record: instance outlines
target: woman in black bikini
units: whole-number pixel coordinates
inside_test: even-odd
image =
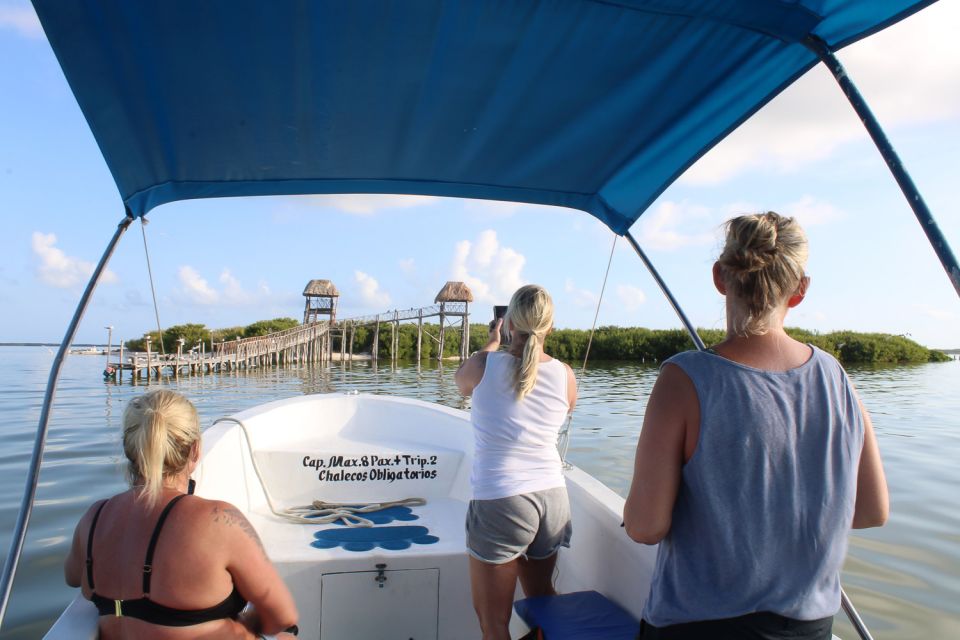
[[[187,495],[189,477],[200,457],[200,431],[196,410],[186,397],[161,389],[135,398],[125,410],[123,440],[131,489],[91,506],[78,524],[65,565],[66,583],[81,590],[97,607],[100,615],[99,630],[101,639],[133,638],[152,640],[191,638],[234,638],[248,640],[292,629],[298,618],[293,598],[267,557],[255,531],[240,511],[230,504]],[[237,618],[248,601],[253,605],[256,615]]]

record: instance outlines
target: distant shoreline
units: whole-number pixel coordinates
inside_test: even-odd
[[[55,342],[0,342],[0,347],[59,347],[61,343]],[[83,343],[72,343],[71,348],[89,347],[106,349],[107,345],[103,344]],[[950,355],[960,355],[960,347],[946,349],[929,348],[932,350],[941,352]],[[119,347],[115,346],[113,351],[117,351]],[[455,355],[448,358],[456,359]]]
[[[57,342],[53,343],[43,342],[0,342],[0,347],[14,346],[59,347],[61,343]],[[72,343],[71,347],[90,347],[105,348],[108,346],[104,344],[82,343]]]

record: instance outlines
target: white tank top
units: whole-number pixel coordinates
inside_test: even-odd
[[[514,371],[520,360],[506,352],[491,352],[487,357],[483,376],[473,393],[471,416],[475,440],[475,452],[472,476],[473,498],[479,500],[496,499],[565,486],[561,461],[556,445],[559,431],[569,411],[567,392],[567,374],[565,365],[556,359],[539,363],[536,382],[532,390],[523,400],[517,401],[514,384]]]

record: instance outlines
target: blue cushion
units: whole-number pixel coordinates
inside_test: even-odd
[[[640,624],[629,612],[596,591],[583,591],[553,596],[542,596],[524,599],[516,602],[514,606],[517,613],[531,628],[538,627],[542,630],[545,640],[635,640],[640,630]]]

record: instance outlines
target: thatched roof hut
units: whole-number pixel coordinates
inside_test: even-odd
[[[325,296],[338,297],[339,293],[336,287],[331,281],[323,279],[313,279],[308,282],[303,292],[303,296],[307,297],[316,296]]]
[[[452,302],[472,302],[474,298],[469,288],[464,282],[454,281],[448,281],[436,296],[435,303]]]

